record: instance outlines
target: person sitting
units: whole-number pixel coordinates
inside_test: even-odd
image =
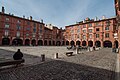
[[[23,55],[23,54],[20,50],[19,48],[18,51],[13,55],[13,59],[16,60],[18,60],[22,59]]]

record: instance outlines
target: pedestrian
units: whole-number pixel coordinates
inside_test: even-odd
[[[19,48],[18,51],[13,55],[13,59],[16,60],[18,60],[22,59],[23,55],[23,54],[20,50]]]

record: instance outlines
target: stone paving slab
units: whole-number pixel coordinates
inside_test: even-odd
[[[68,57],[65,55],[61,57],[64,57],[57,60],[53,59],[46,61],[48,62],[39,63],[40,61],[39,62],[40,57],[39,56],[33,56],[30,54],[29,56],[28,53],[25,57],[29,59],[28,62],[32,62],[33,59],[33,62],[32,64],[28,66],[26,65],[22,67],[6,69],[7,70],[1,70],[0,73],[0,80],[115,80],[115,72],[116,54],[111,52],[113,51],[112,50],[108,48],[106,48],[98,51],[88,52],[86,52],[82,54],[77,54],[74,56]],[[60,50],[62,55],[63,48],[58,49]],[[33,63],[38,61],[38,63],[36,64]],[[54,48],[53,46],[52,50]],[[37,49],[33,48],[35,49],[34,51]],[[55,48],[56,49],[57,51],[57,48]],[[43,48],[45,48],[44,46]],[[50,53],[49,55],[51,55]],[[37,59],[35,58],[37,57]],[[34,61],[35,59],[35,62]],[[32,65],[33,64],[35,65]]]

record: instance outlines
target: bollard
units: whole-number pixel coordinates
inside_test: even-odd
[[[76,50],[76,54],[78,54],[79,50],[77,46]]]
[[[58,57],[58,53],[55,53],[54,58],[57,59]]]
[[[45,61],[45,54],[42,54],[41,57],[41,61]]]

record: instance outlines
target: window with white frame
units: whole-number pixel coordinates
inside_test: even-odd
[[[9,28],[11,26],[9,24],[5,24],[5,28]]]
[[[86,33],[86,30],[83,30],[83,33]]]
[[[9,21],[9,18],[6,18],[6,21]]]
[[[89,34],[89,38],[92,38],[92,34]]]
[[[16,36],[19,37],[20,37],[20,33],[21,32],[17,31]]]
[[[83,35],[83,39],[86,39],[86,37],[87,36]]]
[[[5,30],[5,36],[8,36],[9,34],[9,30]]]
[[[109,30],[109,26],[107,26],[106,25],[105,30]]]

